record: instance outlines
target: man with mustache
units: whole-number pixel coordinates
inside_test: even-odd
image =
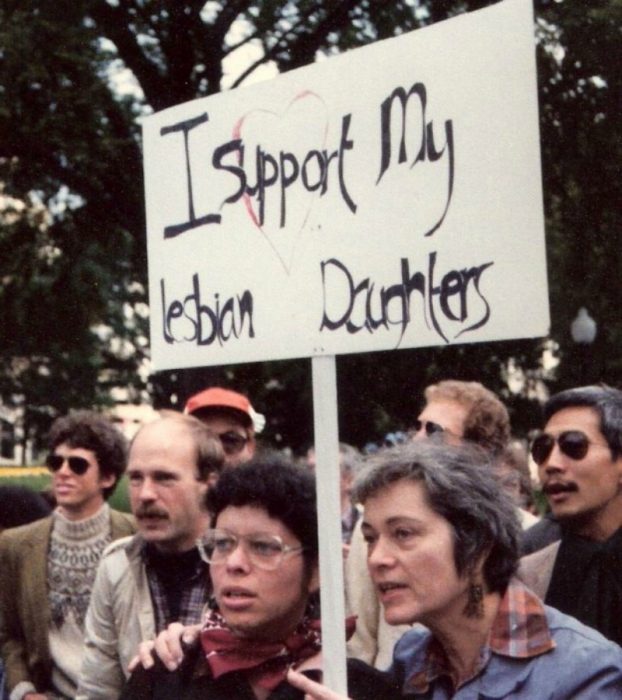
[[[128,673],[128,664],[141,640],[152,638],[174,621],[190,624],[198,622],[210,592],[207,566],[201,559],[195,545],[196,540],[208,527],[209,517],[204,505],[211,478],[221,470],[225,457],[218,437],[196,418],[169,411],[159,419],[144,426],[136,435],[131,445],[127,470],[132,511],[136,517],[138,532],[135,536],[119,540],[104,553],[94,585],[85,626],[85,651],[77,697],[92,700],[112,700],[119,696]]]
[[[605,386],[588,386],[563,391],[551,397],[544,407],[545,429],[532,443],[531,453],[539,468],[539,476],[552,513],[562,527],[562,539],[521,560],[520,577],[547,604],[575,617],[617,643],[622,644],[622,469],[622,391]]]

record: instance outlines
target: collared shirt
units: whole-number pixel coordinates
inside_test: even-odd
[[[517,583],[510,583],[502,599],[490,632],[487,645],[480,650],[480,659],[474,672],[463,684],[468,682],[485,668],[492,653],[514,658],[529,658],[546,652],[555,647],[555,643],[551,637],[546,620],[544,607],[540,600],[525,587]],[[423,668],[415,673],[407,682],[416,691],[422,693],[427,691],[430,684],[441,675],[451,676],[449,662],[443,648],[436,639],[432,638],[426,652],[426,658]]]
[[[391,671],[401,685],[405,696],[438,700],[448,699],[541,697],[565,699],[572,697],[622,698],[622,649],[574,619],[544,605],[532,592],[514,579],[503,597],[486,644],[481,649],[479,662],[473,675],[455,689],[446,653],[428,630],[414,630],[405,634],[396,647]]]
[[[173,622],[180,622],[185,625],[195,624],[201,621],[203,612],[211,590],[208,566],[201,560],[197,550],[175,555],[164,555],[159,553],[152,547],[145,543],[142,550],[149,587],[155,611],[156,631],[161,631]]]

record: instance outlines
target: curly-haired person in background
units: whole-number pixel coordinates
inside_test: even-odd
[[[10,700],[40,700],[46,698],[72,698],[75,693],[82,656],[84,620],[97,567],[103,550],[109,543],[134,531],[134,522],[130,516],[110,509],[107,503],[126,467],[127,447],[125,438],[111,421],[95,412],[79,411],[55,420],[50,431],[47,464],[51,474],[53,495],[57,505],[51,516],[23,526],[6,530],[0,536],[0,645]]]

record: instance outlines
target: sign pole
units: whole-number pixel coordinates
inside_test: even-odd
[[[339,446],[335,355],[312,357],[312,373],[314,420],[314,443],[316,459],[316,483],[318,508],[319,558],[320,569],[323,664],[323,682],[334,691],[347,696],[347,685],[344,620],[345,614],[342,546],[340,522],[341,514],[338,484],[340,479],[339,466]]]

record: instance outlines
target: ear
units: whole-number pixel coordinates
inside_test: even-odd
[[[202,508],[205,508],[205,503],[206,495],[212,482],[212,486],[215,482],[210,481],[211,473],[206,480],[200,480],[196,483],[198,483],[198,490],[199,500]]]
[[[99,483],[102,489],[107,489],[113,486],[117,481],[117,476],[111,473],[109,474],[101,474],[100,472]]]

